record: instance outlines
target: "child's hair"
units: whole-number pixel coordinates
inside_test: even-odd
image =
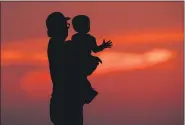
[[[77,15],[79,16],[75,16],[72,20],[72,24],[75,31],[81,33],[88,33],[90,29],[90,20],[88,16],[84,15]]]

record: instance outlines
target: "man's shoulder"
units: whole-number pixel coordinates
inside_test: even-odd
[[[67,40],[66,42],[65,40],[65,47],[64,47],[66,50],[67,51],[71,50],[70,51],[74,48],[74,43],[76,43],[71,40]]]

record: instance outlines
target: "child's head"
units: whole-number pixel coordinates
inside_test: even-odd
[[[81,33],[88,33],[90,30],[90,20],[88,16],[82,15],[77,15],[79,16],[75,16],[72,21],[73,27],[76,32]]]

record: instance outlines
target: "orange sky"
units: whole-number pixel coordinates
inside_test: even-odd
[[[79,14],[87,14],[91,20],[91,34],[97,38],[98,45],[105,38],[113,41],[113,48],[97,54],[103,60],[103,64],[101,64],[93,75],[89,77],[93,87],[101,93],[92,104],[85,106],[85,124],[92,125],[100,124],[115,125],[136,125],[140,124],[145,125],[183,125],[183,59],[184,23],[183,2],[28,2],[2,2],[2,28],[2,46],[1,50],[2,68],[2,121],[4,124],[13,125],[15,122],[19,124],[41,124],[50,125],[48,110],[48,103],[50,96],[52,85],[50,79],[46,53],[48,38],[46,34],[45,19],[51,12],[58,11],[62,12],[67,16],[72,17]],[[74,32],[71,26],[68,40]],[[7,119],[11,118],[16,119],[11,121]]]

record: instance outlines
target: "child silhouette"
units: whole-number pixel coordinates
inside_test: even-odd
[[[92,56],[91,53],[93,51],[95,53],[99,52],[105,49],[106,48],[110,48],[112,47],[112,43],[111,41],[105,42],[105,40],[104,39],[102,44],[98,46],[96,42],[96,38],[88,33],[90,30],[90,20],[88,16],[84,15],[77,15],[79,16],[75,16],[72,20],[72,24],[74,29],[77,33],[72,36],[72,40],[75,45],[75,46],[77,49],[77,54],[81,59],[83,61],[79,62],[81,63],[81,67],[83,71],[86,71],[86,68],[91,67],[92,62],[95,61],[102,63],[101,59],[98,57]],[[88,81],[88,79],[86,83],[85,81],[85,88],[87,91],[86,95],[88,96],[86,99],[86,103],[90,103],[92,100],[98,93],[93,89]],[[86,73],[90,75],[92,72],[88,72]]]
[[[80,56],[89,56],[91,55],[91,51],[95,52],[96,53],[101,51],[106,48],[110,48],[112,47],[112,43],[111,41],[105,42],[105,39],[103,42],[99,47],[96,42],[96,38],[89,34],[88,33],[90,30],[90,20],[88,16],[83,15],[79,15],[75,17],[74,17],[72,21],[73,27],[74,29],[77,33],[72,36],[72,40],[76,41],[76,44],[78,44],[81,50],[80,50],[82,55]]]

